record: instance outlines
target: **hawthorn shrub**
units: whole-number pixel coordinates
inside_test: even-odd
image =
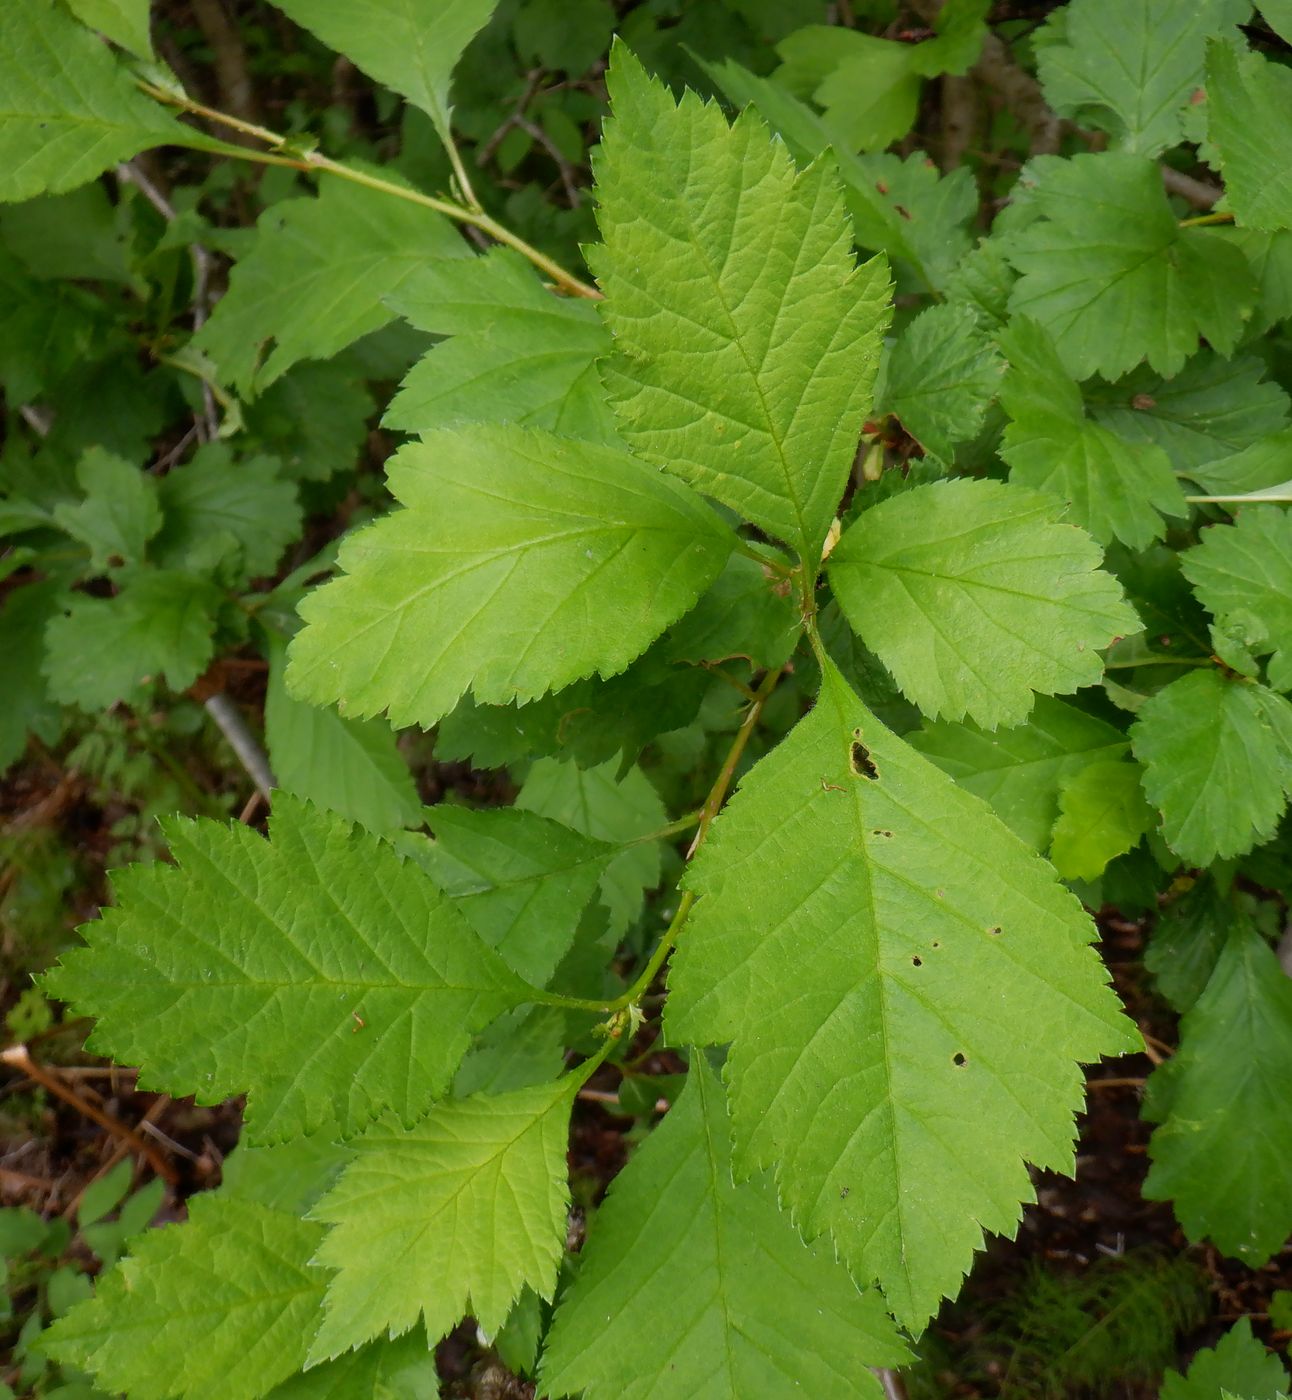
[[[1256,1268],[1292,1233],[1292,986],[1274,950],[1292,855],[1283,818],[1292,782],[1292,456],[1284,321],[1292,312],[1292,10],[1280,1],[1071,0],[1036,28],[989,21],[986,0],[911,7],[928,28],[892,26],[893,5],[569,6],[466,0],[277,0],[311,63],[335,51],[372,79],[398,141],[366,141],[331,114],[290,113],[289,131],[197,101],[153,49],[146,0],[11,0],[0,13],[0,365],[7,401],[4,761],[114,706],[144,711],[247,648],[268,660],[267,743],[277,781],[267,835],[211,815],[165,820],[166,862],[139,862],[41,985],[94,1024],[89,1048],[140,1069],[143,1086],[207,1103],[247,1094],[243,1143],[182,1223],[150,1231],[43,1335],[38,1351],[129,1397],[434,1395],[434,1344],[468,1315],[509,1366],[550,1397],[879,1395],[991,1234],[1014,1233],[1036,1168],[1070,1172],[1086,1065],[1142,1046],[1097,954],[1091,908],[1157,912],[1145,968],[1180,1020],[1180,1047],[1149,1078],[1150,1199],[1170,1201],[1184,1235]],[[568,1240],[570,1111],[592,1074],[612,1071],[641,1132],[577,1251]],[[991,74],[1016,107],[993,115],[1026,160],[990,168],[948,120],[936,165],[906,138],[932,78],[945,104]],[[437,757],[513,774],[514,805],[421,804],[394,731],[434,731]],[[1287,1378],[1243,1324],[1169,1393],[1273,1395]],[[385,465],[390,507],[353,466],[374,410],[398,446]],[[502,51],[535,63],[524,92],[483,97]],[[232,217],[246,163],[266,165],[254,232]],[[357,517],[336,551],[301,531],[342,506]],[[645,1073],[646,1052],[667,1044],[686,1075]],[[549,160],[559,199],[522,174]],[[578,177],[591,134],[591,209]]]

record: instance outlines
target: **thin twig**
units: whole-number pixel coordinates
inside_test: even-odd
[[[219,728],[246,772],[264,799],[268,802],[276,784],[267,756],[247,726],[241,714],[225,692],[218,691],[204,700],[205,708]]]
[[[87,1101],[53,1071],[33,1061],[25,1044],[15,1044],[0,1051],[0,1060],[24,1074],[114,1136],[128,1143],[134,1151],[143,1155],[156,1174],[172,1186],[176,1184],[177,1174],[157,1149],[132,1128]]]

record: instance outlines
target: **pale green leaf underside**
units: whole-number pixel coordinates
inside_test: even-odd
[[[1019,724],[1027,717],[1035,693],[1066,693],[1097,682],[1103,672],[1098,650],[1140,628],[1115,579],[1098,569],[1101,552],[1085,532],[1056,521],[1063,507],[1051,497],[994,482],[962,479],[909,490],[865,512],[845,531],[829,562],[833,591],[854,630],[887,667],[905,694],[929,717],[968,718],[986,726]]]
[[[13,202],[73,189],[147,147],[166,143],[188,145],[202,140],[137,91],[129,75],[95,34],[75,22],[52,0],[8,0],[0,9],[0,201]]]
[[[1181,229],[1167,202],[1157,164],[1139,156],[1103,152],[1064,159],[1044,156],[1034,163],[1039,184],[1033,197],[1041,216],[1007,241],[1004,251],[1021,275],[1009,299],[1011,312],[1032,317],[1052,333],[1064,365],[1077,380],[1098,373],[1111,380],[1145,360],[1162,375],[1175,375],[1204,338],[1224,353],[1232,352],[1256,300],[1256,286],[1241,250],[1204,228]]]
[[[386,302],[418,328],[446,338],[411,368],[383,418],[384,425],[416,434],[469,421],[507,421],[601,442],[616,441],[616,423],[608,405],[595,361],[611,350],[611,339],[594,306],[586,300],[552,295],[516,253],[499,248],[478,259],[427,262],[412,272]]]
[[[615,1182],[591,1229],[576,1282],[562,1298],[543,1357],[542,1393],[553,1397],[580,1394],[587,1400],[646,1400],[650,1397],[685,1396],[690,1400],[784,1400],[803,1395],[879,1396],[879,1388],[866,1367],[903,1364],[907,1356],[875,1293],[860,1293],[825,1240],[806,1246],[779,1205],[767,1175],[738,1185],[732,1182],[730,1130],[722,1086],[701,1055],[695,1055],[683,1094]]]
[[[1218,620],[1243,612],[1251,617],[1249,636],[1252,649],[1259,654],[1271,653],[1268,672],[1271,685],[1278,690],[1292,690],[1292,514],[1274,504],[1250,506],[1240,511],[1233,526],[1216,526],[1203,531],[1200,545],[1182,555],[1182,571],[1193,584],[1198,598]]]
[[[438,1339],[469,1311],[490,1335],[498,1330],[524,1284],[544,1298],[551,1298],[563,1250],[569,1201],[566,1156],[570,1107],[580,1079],[572,1077],[491,1097],[483,1094],[443,1103],[410,1130],[382,1122],[357,1142],[358,1156],[327,1195],[313,1208],[312,1217],[331,1226],[315,1260],[336,1273],[329,1281],[322,1324],[310,1353],[313,1360],[331,1357],[384,1333],[396,1336],[423,1319],[429,1338]]]
[[[872,717],[833,667],[827,666],[817,707],[746,778],[687,877],[700,898],[673,960],[665,1024],[673,1041],[733,1042],[728,1062],[738,1175],[774,1165],[783,1199],[809,1238],[828,1230],[857,1278],[878,1280],[897,1319],[916,1329],[959,1284],[986,1229],[1011,1234],[1032,1191],[1025,1163],[1071,1171],[1073,1116],[1083,1097],[1079,1063],[1133,1049],[1138,1037],[1121,1015],[1090,942],[1094,928],[1045,862],[1026,849],[980,800],[965,792]]]
[[[238,1201],[201,1193],[190,1200],[188,1222],[150,1231],[136,1238],[131,1255],[99,1279],[95,1293],[54,1324],[43,1343],[61,1362],[88,1370],[107,1391],[128,1393],[132,1400],[170,1400],[217,1396],[224,1400],[256,1400],[303,1365],[323,1295],[327,1274],[309,1264],[323,1234],[321,1226],[249,1201]]]
[[[348,720],[331,707],[310,706],[294,699],[287,693],[283,678],[287,641],[275,632],[268,641],[270,667],[265,704],[265,734],[271,767],[278,787],[292,795],[328,809],[377,833],[422,824],[421,806],[413,776],[397,745],[396,735],[383,720]]]
[[[1181,1023],[1180,1050],[1151,1076],[1144,1116],[1161,1124],[1149,1144],[1153,1165],[1143,1191],[1148,1200],[1169,1200],[1190,1241],[1212,1240],[1222,1251],[1257,1269],[1282,1248],[1292,1230],[1292,1129],[1287,1110],[1287,1088],[1292,1079],[1292,983],[1262,935],[1245,916],[1237,915],[1207,986]]]
[[[489,19],[497,0],[273,0],[279,8],[374,79],[402,95],[429,114],[443,140],[449,140],[449,89],[452,70],[470,41]]]
[[[69,0],[69,7],[81,21],[141,58],[152,59],[153,55],[150,33],[150,16],[151,0]]]
[[[573,941],[580,917],[619,849],[533,812],[517,808],[474,810],[450,804],[424,810],[434,838],[421,858],[441,888],[451,895],[470,924],[519,974],[535,985],[545,985]]]
[[[260,215],[254,246],[235,263],[227,292],[192,343],[214,360],[223,379],[244,394],[262,391],[302,359],[326,360],[393,318],[383,300],[410,271],[429,259],[468,258],[471,250],[441,215],[411,202],[381,196],[343,179],[324,180],[316,197],[279,202]],[[258,366],[261,349],[272,340],[273,345]]]
[[[371,715],[386,710],[395,724],[429,727],[450,711],[468,688],[483,703],[523,702],[592,674],[616,675],[694,603],[721,570],[734,542],[733,534],[693,492],[623,451],[511,426],[478,425],[436,433],[401,449],[387,466],[390,489],[404,507],[345,540],[338,560],[345,575],[315,591],[299,608],[306,625],[291,644],[288,680],[294,694],[313,703],[339,702],[344,713]]]
[[[1237,54],[1230,45],[1217,41],[1208,47],[1209,138],[1218,151],[1228,199],[1239,225],[1270,231],[1292,227],[1292,77],[1287,68],[1255,53]]]
[[[1049,104],[1062,115],[1095,125],[1111,134],[1116,149],[1153,157],[1182,139],[1182,111],[1202,84],[1206,40],[1248,18],[1250,7],[1241,0],[1200,0],[1183,4],[1178,0],[1077,0],[1056,12],[1061,40],[1048,42],[1055,19],[1037,35],[1037,69]]]
[[[1055,698],[1040,696],[1024,726],[988,731],[969,724],[931,722],[907,737],[908,742],[955,779],[959,785],[985,800],[1016,835],[1039,852],[1047,849],[1059,811],[1058,794],[1065,781],[1090,763],[1118,759],[1129,750],[1125,736],[1108,723]]]
[[[1054,827],[1050,857],[1061,876],[1067,879],[1093,880],[1100,876],[1110,861],[1130,850],[1153,823],[1153,814],[1143,795],[1138,765],[1114,760],[1103,760],[1085,766],[1064,782],[1059,794],[1060,813]]]
[[[88,946],[69,952],[47,978],[48,990],[99,1021],[90,1042],[122,1063],[141,1065],[144,1082],[176,1095],[196,1094],[203,1103],[249,1091],[248,1125],[258,1141],[280,1140],[332,1122],[351,1134],[387,1108],[410,1123],[444,1091],[474,1032],[528,997],[530,991],[478,937],[419,867],[401,861],[390,846],[334,817],[277,794],[268,842],[240,824],[176,821],[166,828],[176,865],[135,865],[116,880],[117,905],[82,930]]]
[[[679,106],[621,45],[614,50],[610,79],[612,112],[595,165],[603,246],[591,250],[590,262],[609,298],[602,309],[620,353],[605,373],[624,439],[643,456],[669,469],[815,562],[843,491],[870,396],[888,312],[889,282],[882,259],[857,268],[841,190],[832,168],[822,162],[798,174],[788,151],[750,110],[729,127],[720,109],[687,92]]]
[[[1131,735],[1135,755],[1144,766],[1143,790],[1162,815],[1162,832],[1169,846],[1184,859],[1201,865],[1244,853],[1273,834],[1292,787],[1292,703],[1261,685],[1228,679],[1211,669],[1192,672],[1164,688],[1140,708]]]

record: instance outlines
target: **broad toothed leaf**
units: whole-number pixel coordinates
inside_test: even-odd
[[[646,1400],[650,1396],[684,1395],[694,1400],[785,1400],[805,1394],[875,1396],[882,1394],[866,1367],[901,1365],[907,1356],[875,1293],[860,1292],[825,1240],[806,1246],[777,1201],[768,1175],[736,1185],[732,1180],[730,1130],[722,1085],[701,1056],[696,1055],[681,1098],[615,1181],[594,1220],[576,1281],[560,1302],[542,1364],[541,1393],[554,1397],[579,1394],[590,1400]]]
[[[375,1126],[356,1143],[359,1155],[311,1214],[331,1227],[315,1259],[336,1273],[329,1282],[322,1323],[310,1353],[313,1361],[331,1357],[382,1334],[398,1335],[423,1319],[429,1337],[436,1341],[469,1310],[487,1333],[497,1332],[524,1284],[545,1298],[551,1298],[563,1249],[569,1201],[566,1158],[570,1106],[581,1079],[577,1075],[492,1097],[482,1094],[441,1104],[410,1130],[386,1123]]]
[[[1131,1050],[1137,1042],[1090,947],[1095,929],[1046,864],[1022,845],[993,814],[875,720],[830,665],[815,708],[745,779],[686,878],[700,899],[673,958],[665,1023],[673,1041],[733,1042],[728,1063],[738,1176],[774,1166],[783,1199],[809,1238],[829,1230],[858,1279],[879,1281],[898,1320],[916,1329],[960,1283],[985,1230],[1011,1234],[1032,1191],[1025,1164],[1071,1171],[1075,1111],[1083,1101],[1080,1063]]]
[[[830,558],[829,573],[838,601],[854,630],[886,665],[905,694],[930,717],[969,718],[985,726],[1019,724],[1027,717],[1035,693],[1067,693],[1098,681],[1103,672],[1098,650],[1140,628],[1115,579],[1099,569],[1100,551],[1084,532],[1058,522],[1062,504],[1046,495],[989,481],[955,480],[909,490],[864,512],[844,533]]]
[[[1263,686],[1222,676],[1217,670],[1194,671],[1165,687],[1140,708],[1131,735],[1135,755],[1144,766],[1143,786],[1150,801],[1162,812],[1162,832],[1170,848],[1186,860],[1201,865],[1243,853],[1272,836],[1292,790],[1292,703]]]
[[[131,1255],[99,1279],[95,1293],[55,1323],[41,1343],[58,1361],[89,1371],[106,1390],[129,1393],[133,1400],[175,1400],[219,1395],[224,1400],[255,1400],[303,1366],[328,1276],[309,1262],[324,1232],[321,1226],[253,1202],[199,1194],[190,1201],[188,1222],[146,1232],[135,1240]]]
[[[298,1374],[270,1392],[268,1400],[427,1400],[438,1393],[439,1379],[435,1356],[424,1334],[414,1331],[398,1339],[376,1341],[356,1351]]]
[[[722,570],[735,536],[693,492],[623,451],[511,426],[480,425],[435,433],[403,448],[388,464],[389,489],[404,506],[343,542],[338,562],[346,574],[315,592],[299,608],[306,625],[291,645],[288,681],[294,695],[317,704],[339,701],[343,712],[367,716],[386,710],[395,724],[431,727],[469,690],[483,703],[522,702],[596,672],[606,677],[621,671],[693,603]]]
[[[121,1063],[142,1065],[144,1083],[209,1103],[248,1090],[248,1124],[259,1141],[282,1140],[335,1120],[342,1132],[355,1132],[386,1108],[411,1123],[445,1090],[472,1034],[529,996],[529,989],[478,936],[425,874],[380,840],[279,793],[266,840],[239,824],[175,821],[166,828],[176,865],[136,865],[116,879],[117,905],[82,930],[88,946],[71,951],[46,978],[47,990],[99,1020],[91,1042]]]
[[[595,165],[603,246],[590,251],[591,264],[609,298],[603,309],[619,355],[605,371],[623,436],[634,449],[739,512],[810,560],[816,560],[842,494],[870,397],[888,311],[889,280],[883,260],[856,267],[841,188],[829,164],[821,161],[802,173],[752,110],[728,124],[720,109],[688,92],[679,104],[621,45],[615,49],[609,78],[612,112]]]
[[[1209,138],[1218,152],[1227,195],[1239,225],[1271,231],[1292,227],[1292,90],[1292,75],[1285,66],[1255,53],[1239,53],[1227,43],[1215,42],[1208,47]]]
[[[378,82],[407,98],[430,116],[443,141],[450,140],[449,88],[453,69],[472,38],[486,25],[498,0],[275,0],[275,5]]]
[[[1102,874],[1110,861],[1130,850],[1153,823],[1154,815],[1142,792],[1139,765],[1114,760],[1091,763],[1066,780],[1059,793],[1060,812],[1054,827],[1050,856],[1058,872],[1066,879],[1094,880]]]
[[[1219,1341],[1214,1348],[1204,1348],[1195,1354],[1185,1375],[1169,1370],[1163,1378],[1160,1400],[1230,1400],[1285,1400],[1289,1387],[1287,1373],[1278,1359],[1253,1335],[1250,1320],[1243,1316]]]
[[[63,530],[89,547],[91,568],[100,572],[124,564],[143,564],[148,542],[163,524],[156,479],[140,468],[98,447],[84,454],[77,467],[77,480],[86,497],[75,504],[63,502],[54,507],[53,519]]]
[[[1148,1200],[1170,1200],[1190,1241],[1211,1240],[1224,1252],[1257,1269],[1283,1247],[1292,1231],[1292,1129],[1287,1116],[1287,1086],[1292,1080],[1292,983],[1258,929],[1245,914],[1231,911],[1228,937],[1204,990],[1182,1020],[1179,1051],[1150,1076],[1144,1116],[1160,1124],[1149,1145],[1153,1165],[1143,1191]]]

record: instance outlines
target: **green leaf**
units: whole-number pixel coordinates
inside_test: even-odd
[[[611,347],[611,340],[593,305],[586,300],[556,296],[544,289],[523,259],[506,249],[495,249],[483,258],[426,263],[412,272],[386,302],[417,328],[450,338],[427,353],[410,371],[383,418],[385,426],[416,433],[475,420],[513,422],[608,444],[616,440],[616,427],[595,364]]]
[[[1210,1240],[1223,1252],[1257,1269],[1284,1246],[1292,1229],[1292,1132],[1286,1114],[1286,1088],[1292,1077],[1292,982],[1250,917],[1236,909],[1232,913],[1227,940],[1204,991],[1182,1019],[1179,1050],[1150,1076],[1144,1110],[1147,1120],[1160,1124],[1150,1142],[1151,1169],[1142,1191],[1149,1200],[1170,1200],[1189,1241]]]
[[[172,691],[181,693],[203,672],[212,655],[216,613],[223,599],[220,592],[206,577],[177,571],[144,569],[126,571],[119,593],[110,599],[71,594],[64,614],[51,620],[46,633],[45,672],[51,696],[89,711],[103,709],[121,700],[135,705],[146,698],[145,686],[162,676]]]
[[[957,781],[959,785],[986,801],[1017,836],[1037,851],[1047,850],[1058,814],[1060,788],[1089,764],[1116,760],[1129,751],[1126,736],[1106,722],[1057,699],[1039,695],[1026,724],[1010,729],[985,730],[973,725],[948,722],[926,722],[923,729],[905,737],[912,746]]]
[[[1071,519],[1106,545],[1116,538],[1139,550],[1166,533],[1162,513],[1186,518],[1189,509],[1165,451],[1151,443],[1126,441],[1099,424],[1088,420],[1077,383],[1068,376],[1047,333],[1028,317],[1015,317],[998,341],[1010,362],[1000,399],[1011,418],[999,453],[1010,466],[1010,482],[1057,495],[1071,506]]]
[[[416,786],[390,726],[381,720],[353,720],[342,717],[333,707],[318,707],[298,702],[287,693],[283,677],[286,643],[277,633],[268,635],[270,669],[265,704],[265,735],[270,762],[278,787],[296,797],[332,811],[377,833],[421,825],[422,813]]]
[[[1249,1318],[1243,1317],[1223,1336],[1214,1348],[1200,1350],[1194,1356],[1185,1376],[1169,1370],[1162,1379],[1161,1400],[1216,1400],[1219,1394],[1228,1394],[1248,1400],[1281,1400],[1288,1387],[1288,1378],[1281,1363],[1253,1335]]]
[[[1040,216],[1007,240],[1005,253],[1021,274],[1009,301],[1012,313],[1032,317],[1051,333],[1063,364],[1077,380],[1097,373],[1113,379],[1145,360],[1162,375],[1176,374],[1198,347],[1200,336],[1225,355],[1233,351],[1256,301],[1256,285],[1241,250],[1203,228],[1180,228],[1169,206],[1156,163],[1138,156],[1103,152],[1064,159],[1044,156],[1031,164],[1037,184],[1032,196]]]
[[[1092,762],[1067,779],[1059,790],[1060,814],[1054,826],[1050,857],[1062,878],[1070,880],[1095,880],[1102,874],[1110,861],[1132,849],[1153,823],[1154,814],[1145,799],[1140,784],[1140,770],[1136,764],[1113,760]]]
[[[367,435],[367,421],[374,413],[374,401],[363,384],[342,363],[306,361],[276,380],[255,402],[242,407],[248,432],[281,460],[284,474],[296,480],[323,480],[344,469],[354,466],[359,460]]]
[[[425,853],[424,862],[438,885],[453,898],[473,929],[523,977],[538,987],[546,984],[572,943],[581,917],[618,849],[530,811],[515,808],[479,810],[443,805],[425,810],[435,839]]]
[[[1233,525],[1217,525],[1202,531],[1200,544],[1183,555],[1180,567],[1193,585],[1198,599],[1220,621],[1243,613],[1252,623],[1247,642],[1257,654],[1270,654],[1268,677],[1271,687],[1283,691],[1292,690],[1292,515],[1277,506],[1255,505],[1240,510]]]
[[[488,22],[497,0],[377,0],[275,0],[275,5],[378,82],[402,95],[429,114],[445,144],[451,140],[449,94],[452,70],[473,37]]]
[[[323,1319],[310,1353],[312,1361],[328,1358],[388,1331],[393,1338],[423,1319],[429,1338],[438,1339],[469,1311],[488,1335],[500,1328],[524,1284],[546,1299],[552,1296],[563,1251],[569,1202],[566,1157],[570,1108],[582,1076],[578,1075],[492,1097],[482,1094],[441,1104],[411,1130],[384,1121],[362,1136],[359,1155],[311,1214],[331,1227],[315,1259],[337,1273],[328,1283]]]
[[[231,273],[229,289],[191,345],[214,359],[224,381],[233,384],[243,396],[264,390],[300,360],[326,360],[393,318],[383,298],[398,287],[407,274],[427,260],[471,257],[469,248],[442,215],[412,202],[381,195],[347,180],[324,180],[316,197],[283,200],[261,214],[251,250],[239,259]],[[272,339],[273,345],[260,363],[261,351]]]
[[[435,1357],[424,1334],[415,1331],[396,1340],[374,1342],[356,1351],[292,1377],[269,1393],[269,1400],[426,1400],[438,1393],[439,1381]]]
[[[69,17],[53,0],[20,0],[0,8],[0,92],[4,92],[4,110],[0,114],[0,201],[13,202],[73,189],[147,147],[161,144],[206,145],[200,134],[176,122],[155,103],[138,92],[130,76],[98,38]]]
[[[150,60],[154,58],[150,34],[150,0],[68,0],[69,7],[82,23],[102,33],[113,42],[128,50],[138,57]]]
[[[1292,226],[1292,134],[1288,133],[1292,110],[1292,72],[1254,52],[1240,53],[1227,43],[1215,41],[1208,46],[1207,76],[1208,96],[1208,137],[1218,152],[1229,204],[1240,226],[1270,231]]]
[[[1153,976],[1155,987],[1177,1013],[1185,1013],[1194,1005],[1209,981],[1225,943],[1230,921],[1230,903],[1211,877],[1203,875],[1194,886],[1163,909],[1154,922],[1149,944],[1144,954],[1144,965]]]
[[[930,307],[910,323],[885,361],[876,396],[876,410],[897,416],[905,430],[929,452],[945,461],[951,461],[956,444],[973,438],[982,429],[988,405],[999,390],[1004,366],[980,324],[977,314],[967,306],[948,303]]]
[[[1201,865],[1243,853],[1272,836],[1292,791],[1292,703],[1263,686],[1240,680],[1229,680],[1213,669],[1197,670],[1171,683],[1141,706],[1131,736],[1135,756],[1144,766],[1143,788],[1150,801],[1162,812],[1162,832],[1170,848],[1185,860]]]
[[[510,426],[478,424],[455,432],[443,430],[402,448],[388,464],[389,488],[404,507],[343,542],[338,562],[346,575],[311,594],[299,609],[307,625],[292,643],[288,685],[298,697],[315,703],[340,702],[343,713],[371,715],[387,709],[394,723],[430,726],[450,711],[467,688],[486,704],[529,699],[591,674],[614,675],[690,607],[720,571],[733,544],[733,533],[692,492],[624,451]]]
[[[711,1400],[776,1399],[804,1395],[881,1395],[867,1367],[902,1365],[908,1356],[874,1292],[860,1292],[826,1241],[804,1245],[789,1216],[779,1209],[773,1184],[766,1173],[739,1185],[732,1181],[730,1131],[722,1086],[701,1055],[694,1055],[684,1092],[614,1183],[592,1226],[576,1281],[561,1299],[542,1360],[540,1393],[556,1397],[581,1393],[588,1400],[642,1400],[651,1395],[687,1395]]]
[[[1079,1063],[1133,1049],[1138,1039],[1119,1011],[1091,942],[1094,928],[1046,862],[1026,849],[985,807],[878,723],[827,662],[816,707],[745,779],[687,874],[687,886],[701,897],[673,958],[665,1023],[672,1043],[732,1041],[728,1064],[738,1177],[774,1165],[782,1198],[809,1239],[828,1230],[856,1278],[878,1280],[898,1321],[916,1330],[960,1281],[985,1230],[1011,1234],[1032,1191],[1024,1163],[1071,1172],[1074,1111],[1083,1099]]]
[[[1246,448],[1288,425],[1288,397],[1276,383],[1262,381],[1264,363],[1250,356],[1228,360],[1205,350],[1193,358],[1179,374],[1168,380],[1144,368],[1113,386],[1087,385],[1085,391],[1092,416],[1125,440],[1154,442],[1166,449],[1176,471],[1193,475],[1193,469]]]
[[[984,726],[1019,724],[1027,717],[1035,693],[1066,693],[1097,682],[1103,673],[1099,649],[1140,627],[1113,577],[1099,570],[1100,551],[1082,531],[1056,522],[1062,506],[1051,497],[994,482],[962,479],[915,488],[867,510],[844,533],[830,559],[829,576],[837,598],[853,629],[887,666],[904,693],[930,717],[969,718]]]
[[[133,866],[116,879],[117,906],[81,929],[88,946],[70,952],[47,977],[48,990],[99,1021],[90,1041],[119,1062],[143,1066],[145,1082],[208,1103],[249,1090],[249,1128],[260,1141],[281,1140],[335,1120],[343,1133],[356,1131],[385,1109],[411,1123],[445,1090],[473,1032],[529,997],[528,989],[475,933],[419,868],[400,860],[391,847],[341,820],[278,794],[267,841],[242,826],[172,820],[165,828],[176,865]]]
[[[752,111],[728,126],[719,108],[687,93],[679,106],[620,44],[614,51],[609,78],[612,105],[597,163],[600,226],[605,243],[589,259],[609,298],[602,309],[619,353],[605,374],[624,440],[649,460],[681,476],[815,562],[842,494],[869,401],[888,312],[888,274],[882,260],[856,267],[841,189],[826,163],[797,174],[789,154]]]
[[[162,523],[157,480],[130,463],[102,449],[92,449],[83,456],[77,468],[77,479],[86,497],[76,504],[60,503],[54,508],[54,519],[60,528],[89,547],[91,567],[99,572],[121,564],[142,564],[148,541],[156,534]]]
[[[1188,477],[1213,498],[1240,501],[1246,497],[1260,497],[1263,492],[1277,491],[1286,484],[1292,450],[1292,431],[1284,430],[1267,436],[1235,453],[1220,457],[1188,470]]]
[[[791,588],[769,568],[744,554],[732,554],[723,571],[693,609],[669,630],[662,643],[671,660],[689,662],[718,661],[740,656],[748,657],[754,664],[769,669],[783,664],[794,650],[802,629],[802,619]]]
[[[113,1392],[128,1392],[133,1400],[157,1400],[218,1395],[229,1400],[255,1400],[303,1365],[327,1276],[309,1262],[323,1234],[321,1226],[254,1203],[200,1193],[190,1200],[188,1222],[148,1232],[135,1240],[132,1254],[99,1280],[95,1294],[52,1325],[41,1346],[59,1361],[90,1372],[101,1386]]]
[[[1183,140],[1182,112],[1203,84],[1206,39],[1236,32],[1236,25],[1248,19],[1250,5],[1242,0],[1206,0],[1182,6],[1175,0],[1077,0],[1054,13],[1036,37],[1037,69],[1048,102],[1059,114],[1109,132],[1115,149],[1152,157]]]
[[[0,612],[0,656],[5,657],[5,697],[0,709],[0,773],[24,753],[30,731],[48,743],[55,740],[62,725],[58,708],[51,698],[43,672],[46,627],[62,610],[68,597],[64,582],[56,577],[6,589]]]

